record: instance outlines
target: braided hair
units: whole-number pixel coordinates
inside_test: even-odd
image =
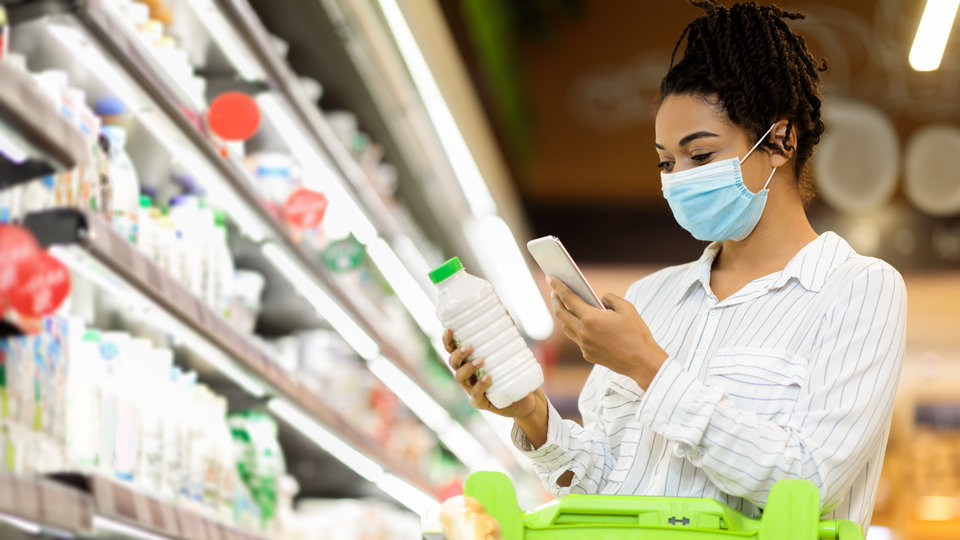
[[[805,167],[825,127],[821,119],[820,72],[826,71],[826,62],[815,60],[808,50],[803,37],[789,28],[785,20],[803,19],[804,15],[786,11],[776,6],[761,6],[753,1],[738,4],[725,8],[710,0],[689,0],[691,4],[704,10],[707,14],[692,21],[683,31],[673,50],[669,69],[660,86],[661,102],[670,95],[691,95],[718,102],[730,119],[758,138],[776,121],[784,118],[788,119],[787,137],[792,129],[796,130],[795,166],[801,198],[807,204],[814,196],[813,186]],[[674,63],[678,51],[685,38],[686,44],[679,62]],[[765,147],[775,149],[774,145],[764,142]]]

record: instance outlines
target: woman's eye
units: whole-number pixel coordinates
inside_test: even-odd
[[[714,154],[710,153],[705,153],[703,154],[693,155],[691,156],[691,160],[698,163],[702,163],[708,159]]]
[[[669,161],[662,161],[657,164],[657,168],[662,171],[668,172],[672,169],[673,165],[673,162]]]

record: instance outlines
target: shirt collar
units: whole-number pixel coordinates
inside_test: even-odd
[[[783,270],[773,276],[768,288],[772,290],[782,287],[792,279],[796,279],[800,285],[812,292],[819,292],[830,274],[838,265],[856,253],[846,241],[834,232],[829,231],[820,235],[801,249],[788,263]],[[702,285],[705,290],[709,290],[710,276],[713,263],[722,246],[722,242],[713,242],[706,247],[700,258],[687,269],[682,280],[677,303],[681,303],[696,285]]]
[[[698,260],[690,265],[683,277],[681,284],[680,293],[677,299],[677,304],[683,301],[693,288],[697,285],[702,285],[705,290],[709,289],[710,275],[713,263],[722,246],[722,242],[712,242],[706,248]]]
[[[772,288],[778,288],[783,286],[791,279],[795,279],[805,288],[813,292],[819,292],[823,287],[828,276],[844,261],[856,253],[853,248],[842,238],[831,230],[822,234],[816,239],[808,244],[796,254],[773,282]]]

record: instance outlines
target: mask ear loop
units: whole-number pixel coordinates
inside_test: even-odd
[[[766,190],[768,186],[771,181],[774,174],[778,167],[774,167],[769,176],[762,190]]]
[[[769,135],[776,123],[773,123],[767,130],[744,157],[743,159],[740,159],[740,163],[742,164],[762,142],[766,140],[767,136]]]
[[[742,164],[757,147],[765,140],[772,130],[776,123],[773,123],[764,134],[755,144],[740,162]],[[762,190],[766,190],[777,168],[778,167],[774,167],[769,176]]]

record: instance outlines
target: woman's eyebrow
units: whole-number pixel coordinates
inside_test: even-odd
[[[719,137],[719,135],[711,132],[705,131],[701,131],[692,133],[685,136],[679,141],[678,146],[682,147],[697,139],[707,137]],[[655,141],[654,145],[657,149],[664,150],[664,147]]]
[[[681,139],[678,144],[681,147],[685,146],[694,140],[701,138],[708,137],[718,137],[720,136],[712,132],[704,131],[699,131],[694,133],[687,135]]]

